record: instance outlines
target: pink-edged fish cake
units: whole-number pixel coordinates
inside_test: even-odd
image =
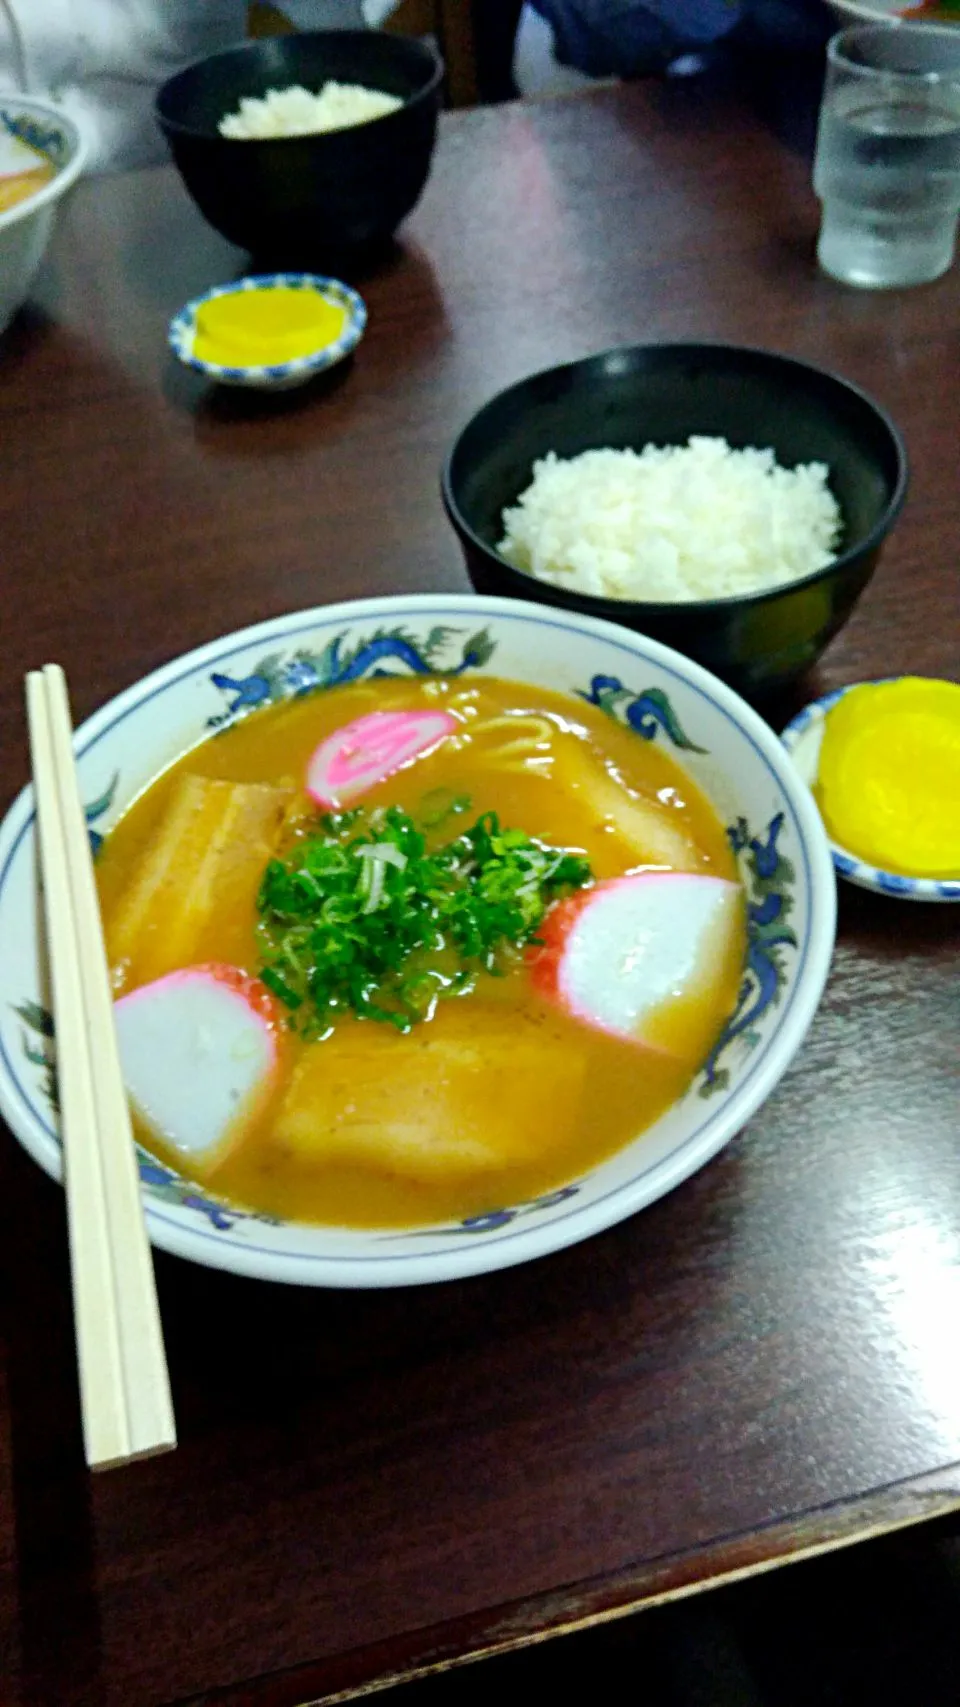
[[[731,946],[742,928],[743,898],[738,884],[712,875],[650,871],[602,882],[555,905],[539,930],[542,945],[531,950],[528,962],[537,991],[587,1025],[637,1044],[697,1059],[699,1050],[710,1045],[701,1038],[696,1009],[703,1008],[730,982]],[[682,1024],[670,1024],[671,1009],[684,1020]]]
[[[306,781],[307,792],[321,807],[336,809],[349,806],[377,784],[414,760],[432,751],[459,727],[456,717],[447,712],[423,709],[376,712],[356,719],[337,730],[319,745],[309,760]]]
[[[124,1081],[134,1112],[155,1136],[196,1166],[216,1160],[260,1109],[276,1075],[278,1063],[278,1021],[273,997],[260,981],[227,964],[206,964],[175,971],[118,999],[114,1011]]]

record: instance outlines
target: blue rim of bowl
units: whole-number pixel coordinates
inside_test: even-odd
[[[918,902],[960,903],[960,879],[948,879],[915,877],[887,871],[859,858],[832,840],[827,830],[827,836],[834,865],[838,874],[859,887],[893,898]],[[823,723],[827,713],[852,687],[865,684],[855,683],[835,690],[809,703],[783,730],[780,738],[787,751],[792,755],[800,739],[814,725]],[[898,677],[875,678],[869,685],[902,679]]]
[[[185,305],[171,320],[168,332],[168,344],[175,356],[185,365],[214,380],[229,384],[244,384],[268,388],[305,380],[331,367],[353,352],[362,337],[367,323],[367,308],[359,294],[341,280],[322,275],[303,272],[252,275],[224,285],[214,286]],[[308,355],[272,365],[227,365],[202,360],[193,354],[192,344],[198,311],[207,302],[223,296],[280,287],[313,291],[346,311],[344,331],[337,340]]]

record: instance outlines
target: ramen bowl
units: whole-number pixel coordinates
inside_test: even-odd
[[[148,1234],[157,1247],[216,1268],[270,1280],[345,1288],[372,1288],[451,1280],[528,1261],[601,1233],[680,1185],[737,1134],[775,1087],[801,1044],[824,988],[835,934],[835,882],[827,841],[812,798],[774,733],[733,692],[690,661],[649,639],[581,615],[513,601],[467,596],[384,597],[295,613],[225,637],[171,662],[105,706],[76,731],[75,748],[91,837],[97,845],[152,778],[214,731],[227,729],[257,708],[386,672],[393,676],[499,677],[565,692],[615,718],[638,743],[658,743],[703,788],[726,829],[748,900],[748,953],[736,1007],[685,1094],[660,1119],[606,1161],[533,1200],[494,1202],[467,1219],[405,1230],[367,1231],[266,1217],[219,1198],[142,1150],[140,1172]],[[54,1049],[38,915],[32,790],[26,788],[9,811],[0,832],[0,1111],[25,1149],[53,1178],[61,1178],[62,1161],[53,1091]]]
[[[53,230],[58,204],[82,171],[88,150],[74,121],[52,103],[6,93],[0,97],[0,173],[24,172],[34,164],[51,167],[53,176],[32,193],[0,214],[0,333],[28,295]]]

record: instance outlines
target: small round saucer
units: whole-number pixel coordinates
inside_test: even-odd
[[[281,273],[246,277],[233,283],[214,287],[185,305],[171,320],[168,335],[169,346],[180,361],[217,383],[266,391],[284,391],[302,385],[348,356],[358,344],[366,327],[367,311],[362,298],[348,286],[339,280],[309,273]],[[269,366],[242,366],[224,365],[202,359],[194,354],[197,314],[202,305],[216,297],[279,287],[316,292],[327,302],[346,311],[343,330],[337,339],[304,356]]]
[[[864,861],[829,839],[835,869],[839,875],[862,888],[899,899],[922,902],[960,902],[960,879],[948,879],[913,877],[885,871]],[[820,749],[827,712],[850,690],[842,687],[808,704],[782,732],[781,739],[802,779],[812,789],[817,779]]]

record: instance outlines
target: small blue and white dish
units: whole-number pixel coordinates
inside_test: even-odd
[[[367,307],[358,293],[340,280],[313,273],[290,272],[265,275],[252,275],[228,284],[215,286],[180,309],[169,325],[168,344],[179,361],[218,384],[264,391],[285,391],[299,387],[348,357],[360,342],[367,324]],[[201,358],[195,352],[198,313],[204,304],[222,296],[280,288],[315,292],[327,303],[344,311],[345,321],[339,337],[300,357],[269,365],[226,365]]]
[[[960,902],[960,879],[915,877],[883,870],[863,860],[835,842],[827,835],[835,869],[839,875],[861,888],[901,900],[940,903]],[[812,791],[817,779],[820,751],[826,717],[829,711],[851,688],[845,687],[834,691],[808,704],[783,730],[781,739],[802,779]]]

